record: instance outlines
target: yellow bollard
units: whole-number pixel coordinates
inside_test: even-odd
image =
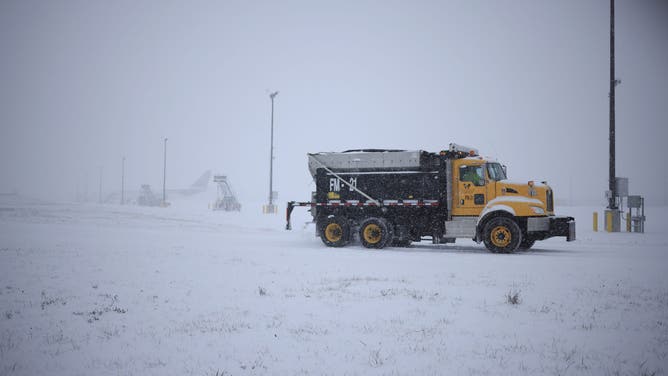
[[[627,215],[626,220],[626,226],[627,232],[631,232],[631,216],[629,215]]]
[[[593,231],[596,232],[598,231],[598,212],[593,212]]]
[[[613,232],[613,219],[612,212],[613,211],[609,210],[605,212],[606,220],[606,231],[609,232]]]

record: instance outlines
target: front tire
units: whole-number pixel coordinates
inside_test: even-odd
[[[383,248],[393,240],[393,232],[391,227],[387,221],[383,218],[372,217],[363,221],[360,226],[359,232],[359,236],[363,246],[367,248],[372,248],[379,249]]]
[[[343,247],[350,241],[350,227],[347,220],[342,217],[333,216],[320,221],[318,226],[320,237],[324,244],[331,247]]]
[[[497,217],[488,221],[484,228],[484,242],[487,249],[494,253],[512,253],[518,248],[522,241],[522,236],[520,228],[516,222],[509,218],[505,217]]]

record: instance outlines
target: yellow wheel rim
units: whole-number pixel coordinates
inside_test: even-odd
[[[338,223],[331,223],[326,226],[325,231],[325,236],[328,241],[334,243],[340,241],[343,235],[343,231],[341,227]]]
[[[497,226],[492,230],[491,235],[491,240],[493,244],[497,247],[503,248],[509,245],[512,239],[512,235],[510,231],[507,227],[503,226]]]
[[[367,225],[364,229],[363,233],[364,239],[367,243],[372,244],[376,244],[381,241],[382,232],[380,226],[372,223]]]

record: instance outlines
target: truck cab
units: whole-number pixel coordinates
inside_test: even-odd
[[[506,168],[497,161],[489,161],[482,158],[475,158],[471,157],[453,161],[453,172],[452,176],[455,198],[451,212],[452,216],[479,216],[489,203],[503,201],[512,207],[516,213],[522,213],[526,216],[537,215],[554,215],[552,189],[544,182],[536,185],[533,180],[524,184],[507,181]],[[508,197],[523,197],[529,200],[512,199]],[[494,201],[498,198],[506,199]]]
[[[520,183],[508,181],[505,166],[496,161],[473,155],[468,157],[452,160],[452,175],[453,197],[450,213],[451,228],[455,234],[469,233],[478,242],[483,241],[490,250],[504,252],[517,244],[517,249],[530,249],[536,241],[555,236],[566,236],[568,241],[575,239],[575,223],[572,217],[556,217],[554,213],[553,189],[545,182],[537,183],[531,181]],[[449,222],[445,223],[447,237]]]

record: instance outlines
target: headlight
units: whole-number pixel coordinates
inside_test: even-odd
[[[540,207],[530,206],[531,210],[535,213],[534,214],[542,215],[545,214],[545,211],[541,208]]]

